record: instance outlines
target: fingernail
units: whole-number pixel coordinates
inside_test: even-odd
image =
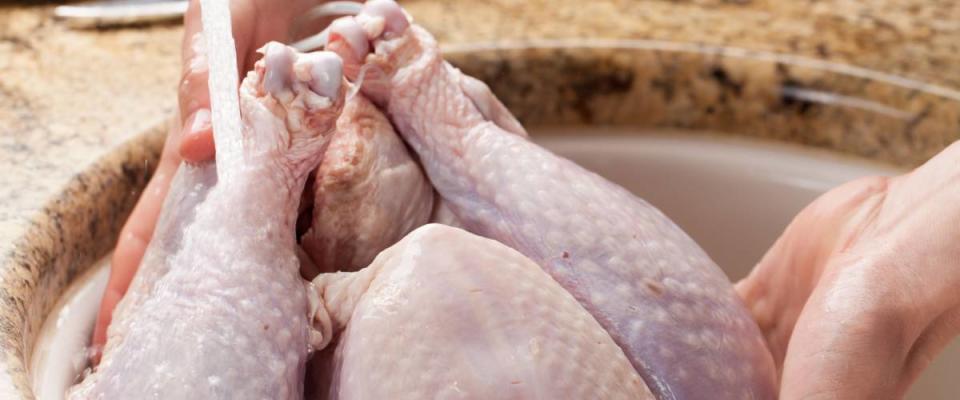
[[[186,122],[178,147],[178,151],[180,155],[185,161],[197,163],[212,160],[215,152],[212,133],[211,113],[209,109],[201,108],[196,111]]]
[[[207,130],[211,129],[211,114],[210,110],[205,108],[201,108],[193,114],[192,121],[188,130],[187,134],[195,134]]]

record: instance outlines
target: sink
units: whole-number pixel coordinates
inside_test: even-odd
[[[897,174],[900,170],[883,165],[797,146],[717,135],[654,131],[623,132],[622,128],[541,128],[531,133],[542,145],[623,186],[657,206],[695,238],[734,281],[746,275],[797,212],[819,195],[840,184],[864,176]],[[99,300],[108,275],[107,262],[100,262],[72,285],[43,325],[31,362],[35,394],[39,400],[57,400],[84,367],[85,343],[91,331]],[[956,387],[951,374],[960,367],[960,343],[956,343],[935,361],[909,394],[908,399],[953,399]]]
[[[462,43],[444,47],[447,59],[465,72],[486,82],[543,145],[617,182],[661,208],[695,238],[734,281],[744,276],[798,210],[827,189],[859,176],[898,173],[898,169],[859,160],[868,159],[906,167],[918,165],[956,139],[956,116],[960,114],[960,91],[840,63],[797,56],[703,44],[651,40],[559,39],[493,43]],[[161,126],[132,137],[80,172],[31,219],[25,232],[14,241],[11,254],[0,254],[0,398],[23,400],[56,398],[83,367],[82,351],[107,273],[105,262],[121,227],[156,164],[166,130]],[[960,370],[960,347],[956,343],[930,367],[910,394],[911,399],[948,399],[958,389],[950,371]]]

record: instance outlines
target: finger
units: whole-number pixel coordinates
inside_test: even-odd
[[[200,162],[213,159],[215,155],[215,148],[210,121],[210,101],[208,87],[208,67],[205,44],[202,33],[202,25],[199,0],[191,0],[184,17],[184,32],[181,50],[182,72],[178,94],[182,131],[179,151],[184,160],[191,162]],[[241,77],[256,61],[259,56],[254,50],[271,40],[288,41],[287,28],[292,18],[315,4],[312,0],[294,0],[282,7],[267,7],[257,9],[257,1],[234,1],[230,3],[232,28],[237,54],[237,64]]]
[[[797,320],[810,295],[819,281],[829,258],[846,247],[882,199],[886,186],[886,178],[875,177],[857,180],[839,187],[822,196],[798,214],[771,248],[747,277],[736,284],[736,289],[761,329],[778,368],[782,367],[790,338]]]
[[[193,116],[184,122],[185,128],[182,133],[179,145],[179,156],[191,163],[196,163],[211,160],[215,157],[215,147],[212,132],[212,128],[211,113],[209,109],[201,108],[193,112]]]
[[[343,4],[337,4],[345,2],[318,2],[314,0],[295,0],[294,4],[291,8],[294,18],[288,18],[291,22],[288,27],[287,36],[291,43],[298,41],[317,34],[327,27],[337,18],[347,15],[353,15],[357,13],[357,7],[349,7]],[[347,2],[358,3],[361,8],[365,0],[347,0]]]
[[[159,215],[160,209],[168,191],[171,180],[180,162],[175,148],[178,138],[175,128],[171,127],[157,168],[120,233],[111,261],[111,271],[101,304],[96,323],[92,342],[95,347],[102,346],[106,340],[106,333],[114,309],[127,290],[136,272],[151,237]]]
[[[178,152],[186,160],[192,162],[200,162],[213,159],[215,152],[211,126],[209,122],[210,110],[210,101],[208,87],[208,65],[205,44],[202,33],[202,27],[199,0],[192,0],[189,5],[184,17],[184,33],[181,46],[181,69],[182,73],[178,89],[178,94],[182,140],[178,144]]]
[[[913,378],[908,371],[910,350],[928,322],[907,291],[902,286],[901,279],[877,271],[889,271],[889,257],[875,257],[860,252],[855,256],[837,257],[838,262],[846,265],[829,267],[823,278],[824,283],[815,289],[797,322],[784,363],[781,398],[786,399],[883,399],[902,398]]]

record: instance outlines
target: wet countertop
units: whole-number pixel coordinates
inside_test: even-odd
[[[960,2],[949,0],[828,0],[813,2],[787,2],[776,0],[491,0],[403,0],[413,17],[436,35],[455,64],[486,81],[525,124],[574,124],[635,125],[707,129],[817,146],[903,166],[917,165],[960,136],[960,11]],[[0,4],[0,305],[17,312],[0,312],[0,345],[13,386],[22,389],[23,354],[31,343],[12,343],[10,332],[29,338],[54,300],[49,296],[111,248],[113,239],[155,163],[166,123],[175,109],[182,27],[178,24],[106,30],[73,30],[51,20],[52,5]]]

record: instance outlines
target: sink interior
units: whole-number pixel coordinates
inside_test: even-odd
[[[605,130],[593,127],[546,129],[532,134],[545,147],[623,186],[663,211],[697,241],[734,281],[744,277],[798,212],[822,193],[841,184],[864,176],[898,174],[898,170],[886,166],[798,146],[705,134],[692,135],[679,132],[639,135],[620,128]]]
[[[899,173],[896,169],[799,147],[718,136],[652,132],[567,127],[534,129],[533,138],[546,147],[620,184],[661,209],[695,238],[734,281],[744,277],[798,211],[826,190],[861,176]],[[62,399],[65,390],[84,368],[84,350],[108,274],[106,263],[100,263],[72,285],[44,322],[30,363],[35,395],[40,400]],[[950,372],[960,368],[960,342],[956,341],[938,357],[909,394],[910,399],[952,399],[958,387]]]
[[[87,349],[101,298],[109,276],[108,261],[102,260],[84,274],[77,278],[64,293],[45,320],[38,336],[30,362],[30,369],[34,395],[39,400],[63,399],[65,392],[77,379],[87,366]]]

